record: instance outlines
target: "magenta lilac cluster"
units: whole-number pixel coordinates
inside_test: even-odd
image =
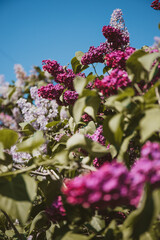
[[[72,69],[65,69],[56,62],[58,61],[52,60],[54,61],[48,60],[44,60],[42,61],[43,65],[43,70],[48,72],[49,73],[53,76],[55,81],[60,84],[63,84],[65,88],[68,88],[70,90],[74,90],[73,85],[73,81],[76,75],[75,75]],[[79,76],[85,77],[85,74],[81,73],[77,74]]]
[[[105,146],[105,142],[106,140],[104,136],[103,135],[103,127],[101,124],[96,130],[94,133],[95,134],[89,135],[86,136],[94,141],[98,142],[102,145]]]
[[[156,0],[151,3],[151,7],[156,10],[160,10],[160,4],[159,0]]]
[[[120,50],[116,50],[111,52],[107,54],[106,55],[104,59],[106,60],[106,63],[108,67],[114,68],[118,68],[125,69],[126,63],[126,61],[135,50],[135,48],[129,47],[125,49],[125,51]]]
[[[90,116],[86,113],[85,112],[82,116],[83,121],[85,122],[89,122],[93,120],[91,116]]]
[[[119,49],[125,49],[129,44],[129,36],[125,34],[123,34],[125,33],[118,28],[115,28],[109,25],[107,26],[103,26],[102,31],[103,34],[109,44],[109,47],[114,50]]]
[[[43,69],[43,70],[48,72],[49,73],[50,73],[55,79],[57,75],[64,72],[64,70],[62,66],[60,66],[60,65],[57,61],[53,60],[54,61],[48,60],[44,60],[42,61]]]
[[[73,105],[78,98],[78,93],[76,91],[72,91],[68,90],[64,92],[63,97],[64,101],[64,105]]]
[[[48,84],[47,86],[43,86],[39,89],[38,90],[38,95],[46,99],[51,100],[55,99],[58,100],[64,90],[64,87],[60,84],[52,85],[54,84]]]
[[[62,191],[66,196],[68,203],[74,205],[78,204],[83,206],[85,208],[91,207],[95,207],[101,209],[108,207],[112,207],[124,205],[129,205],[132,203],[137,206],[139,199],[139,193],[136,189],[132,189],[132,180],[130,176],[126,167],[121,163],[117,163],[115,160],[114,162],[105,164],[95,172],[92,172],[86,175],[77,177],[71,180],[67,180],[65,183],[66,187],[62,187]]]
[[[131,173],[135,187],[139,186],[139,188],[143,188],[144,184],[147,182],[151,184],[153,190],[154,189],[160,186],[160,144],[156,142],[152,142],[154,143],[148,141],[142,148],[141,152],[141,156],[139,160],[137,160],[133,167],[131,171]]]
[[[98,62],[103,63],[104,61],[104,53],[105,55],[108,51],[108,44],[106,43],[101,43],[100,46],[99,46],[96,48],[93,46],[90,47],[88,52],[83,55],[81,61],[81,62],[83,65],[87,65]]]
[[[51,207],[49,207],[46,209],[46,213],[50,220],[55,223],[58,221],[63,220],[65,219],[66,215],[65,209],[64,209],[62,201],[61,196],[57,196],[59,197],[52,203]]]
[[[95,82],[95,87],[100,90],[103,95],[107,97],[111,95],[113,95],[117,93],[118,88],[122,88],[123,89],[128,86],[129,86],[131,82],[130,79],[129,79],[126,71],[117,68],[111,71],[110,75],[105,76],[102,80],[96,79]]]

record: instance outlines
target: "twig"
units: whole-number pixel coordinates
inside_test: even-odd
[[[5,216],[8,221],[13,229],[16,235],[19,240],[23,240],[21,236],[20,235],[20,234],[17,229],[14,225],[7,213],[5,211],[1,210],[1,211]]]

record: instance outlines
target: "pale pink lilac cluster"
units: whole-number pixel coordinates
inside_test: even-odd
[[[102,80],[96,79],[94,85],[95,83],[95,87],[100,90],[103,95],[107,97],[111,95],[112,95],[116,94],[119,88],[121,88],[123,89],[131,84],[131,82],[126,71],[117,68],[113,70],[112,70],[110,74],[110,75],[105,76]]]
[[[151,7],[156,10],[160,10],[160,4],[159,0],[156,0],[151,3]]]
[[[56,223],[58,221],[64,220],[66,217],[66,212],[63,206],[63,204],[61,196],[57,196],[59,197],[55,200],[54,201],[51,206],[52,207],[48,207],[46,210],[46,213],[49,219],[54,223]]]
[[[113,68],[118,68],[125,69],[126,65],[126,61],[130,56],[136,49],[131,47],[127,47],[124,51],[118,50],[113,51],[105,55],[104,59],[106,60],[106,63],[108,67]]]
[[[137,206],[140,197],[138,189],[132,188],[132,180],[130,176],[126,167],[121,163],[117,163],[115,160],[114,162],[105,164],[100,168],[96,171],[82,176],[77,177],[71,180],[66,180],[64,185],[66,186],[62,187],[62,191],[66,196],[67,202],[73,205],[81,205],[85,208],[94,207],[94,208],[103,209],[107,207],[112,207],[124,205],[132,205]]]
[[[12,129],[16,130],[17,128],[17,123],[13,117],[9,115],[4,113],[3,111],[1,114],[0,112],[0,126],[6,127]]]
[[[1,85],[0,90],[0,96],[4,97],[5,99],[7,96],[7,95],[9,88],[9,83],[5,81],[4,75],[0,75],[0,87]]]
[[[35,129],[40,130],[45,130],[47,129],[46,126],[49,122],[53,121],[56,116],[57,118],[58,112],[58,106],[55,100],[50,101],[41,97],[39,97],[38,92],[38,88],[36,87],[32,87],[30,90],[31,97],[34,103],[27,102],[27,100],[23,98],[20,98],[17,102],[18,105],[21,110],[22,114],[24,118],[24,121],[30,123]]]
[[[105,42],[106,43],[101,43],[100,46],[96,47],[96,48],[93,46],[90,47],[87,53],[86,53],[82,56],[81,63],[84,65],[88,65],[90,64],[99,62],[102,63],[104,62],[104,54],[105,54],[109,51],[108,46],[109,45]]]

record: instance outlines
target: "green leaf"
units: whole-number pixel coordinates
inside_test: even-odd
[[[14,131],[10,129],[1,129],[0,132],[0,142],[2,142],[4,148],[7,149],[5,148],[9,148],[14,145],[15,145],[18,139],[18,133],[17,133]]]
[[[87,84],[87,80],[85,78],[78,76],[77,75],[74,79],[73,84],[75,89],[78,93],[80,96],[82,94],[83,90]]]
[[[35,131],[35,130],[32,125],[27,122],[23,122],[18,124],[20,125],[22,129],[25,134],[30,135],[34,133]]]
[[[52,127],[58,124],[60,121],[51,121],[53,122],[49,122],[46,126],[48,128]]]
[[[37,131],[35,134],[26,140],[18,144],[17,145],[17,151],[27,152],[30,153],[35,149],[36,149],[42,145],[45,141],[44,137],[43,136],[43,132],[41,131]]]
[[[104,74],[110,70],[111,68],[112,67],[105,66],[103,69],[103,74]]]
[[[79,73],[83,71],[89,67],[90,66],[86,66],[82,65],[80,60],[81,60],[82,55],[84,55],[84,53],[83,53],[79,51],[80,52],[76,52],[75,56],[76,54],[76,56],[72,58],[71,62],[72,68],[75,74]]]
[[[126,66],[127,72],[131,81],[134,82],[140,82],[141,80],[145,80],[145,82],[148,78],[148,72],[144,69],[142,65],[139,61],[139,58],[147,54],[145,51],[141,50],[138,50],[134,52],[126,62]]]
[[[138,59],[138,60],[142,65],[145,70],[149,72],[150,71],[154,61],[155,60],[158,58],[160,58],[160,54],[159,52],[156,52],[152,53],[148,53],[148,54],[143,56]]]
[[[100,104],[100,98],[97,96],[90,96],[92,97],[87,97],[86,100],[86,109],[85,107],[84,111],[95,120],[96,119],[96,115],[98,111]]]
[[[78,134],[73,135],[67,142],[67,149],[70,151],[77,148],[82,148],[86,150],[87,152],[96,157],[100,157],[105,155],[110,152],[109,151],[108,149],[97,142],[95,142],[90,139],[86,137],[82,134],[76,133]]]
[[[49,220],[48,219],[45,211],[40,211],[42,212],[39,212],[33,220],[32,220],[29,233],[33,232],[31,231],[36,231],[41,229],[48,225]]]
[[[75,103],[73,107],[73,117],[77,125],[78,121],[79,122],[84,111],[84,109],[86,105],[86,97],[81,97],[83,98],[79,98]]]
[[[149,186],[146,186],[146,189],[144,197],[140,207],[131,213],[127,218],[124,223],[124,233],[125,237],[124,240],[132,239],[139,239],[140,236],[145,233],[149,230],[152,223],[154,219],[157,215],[157,213],[156,209],[157,205],[153,197],[154,194],[151,193],[150,188]]]
[[[31,177],[27,175],[23,174],[24,175],[18,175],[8,180],[4,178],[0,178],[0,208],[13,218],[18,220],[22,223],[24,224],[27,220],[29,213],[30,210],[32,206],[32,201],[35,199],[37,191],[37,185],[34,179]]]
[[[81,61],[81,59],[84,54],[82,51],[77,51],[75,54],[75,56],[80,63]]]
[[[118,150],[121,144],[122,139],[123,135],[122,123],[123,121],[123,115],[120,113],[117,114],[113,116],[108,116],[104,121],[103,125],[104,135],[109,142],[109,143],[113,144],[116,148]]]
[[[3,151],[4,149],[3,145],[0,141],[0,158],[1,160],[5,160],[5,156]]]
[[[145,111],[145,116],[141,119],[139,123],[140,131],[141,141],[144,142],[150,137],[157,131],[160,129],[160,109],[158,108],[151,108],[153,109],[149,109]]]
[[[70,231],[66,234],[65,234],[61,240],[87,240],[91,239],[91,236],[85,236],[81,234],[77,234]]]
[[[100,216],[93,216],[91,220],[90,225],[98,232],[105,228],[105,220],[101,218],[103,217]]]

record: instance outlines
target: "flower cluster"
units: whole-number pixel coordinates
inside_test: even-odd
[[[106,206],[113,207],[123,205],[137,205],[140,197],[136,188],[132,189],[132,181],[127,169],[123,164],[115,162],[110,163],[106,163],[100,168],[96,171],[82,176],[77,177],[72,180],[68,180],[65,182],[66,186],[62,188],[62,191],[66,196],[68,203],[74,205],[79,204],[86,208],[91,207],[95,207],[101,209],[108,207]]]
[[[75,75],[72,69],[68,69],[64,68],[57,63],[57,61],[53,60],[54,61],[48,60],[44,60],[41,62],[45,65],[43,65],[43,70],[46,71],[51,74],[54,78],[55,82],[56,82],[63,85],[65,87],[63,88],[68,88],[70,90],[74,90],[73,83],[74,77],[75,79],[76,73]],[[76,74],[83,77],[85,77],[85,74],[78,73],[80,74]]]
[[[65,209],[64,209],[61,196],[57,196],[59,197],[52,203],[51,207],[49,207],[46,209],[46,213],[49,219],[54,223],[58,221],[63,220],[65,219],[66,215]]]
[[[129,36],[124,34],[124,32],[117,28],[113,27],[109,25],[107,26],[103,26],[102,31],[103,34],[105,38],[106,38],[110,48],[114,50],[119,49],[126,49],[124,48],[128,47],[129,43]]]
[[[111,95],[117,94],[118,88],[122,88],[122,89],[130,85],[131,82],[129,78],[128,77],[127,72],[126,72],[123,70],[117,68],[111,71],[110,75],[106,76],[101,80],[97,79],[95,81],[95,87],[100,90],[103,95],[107,97]]]
[[[143,188],[145,182],[146,183],[147,182],[151,184],[153,189],[160,187],[160,144],[158,143],[147,142],[142,148],[141,152],[141,156],[139,160],[137,160],[133,167],[131,171],[131,173],[133,176],[134,183],[135,187],[138,186],[142,188]]]
[[[12,129],[17,129],[17,124],[15,120],[14,120],[12,116],[9,115],[2,112],[1,114],[0,112],[0,126],[4,126],[9,128]]]
[[[85,65],[86,65],[98,62],[103,63],[104,61],[104,53],[105,55],[108,51],[108,44],[106,43],[101,43],[100,46],[99,46],[96,48],[93,46],[90,47],[88,52],[83,55],[81,61],[82,64]]]
[[[32,87],[30,90],[31,97],[34,101],[34,104],[27,102],[27,100],[23,98],[20,98],[17,102],[18,105],[21,110],[22,114],[24,117],[24,121],[31,123],[34,128],[38,130],[43,130],[47,129],[46,126],[49,122],[54,120],[58,113],[58,106],[55,100],[50,101],[41,97],[38,96],[38,88],[36,87]]]
[[[156,0],[151,3],[151,7],[156,10],[160,10],[160,4],[159,0]]]
[[[117,50],[113,51],[110,53],[106,54],[105,58],[104,58],[106,61],[107,66],[113,68],[118,68],[125,69],[126,63],[126,61],[135,50],[135,48],[129,47],[124,50],[126,51]]]

